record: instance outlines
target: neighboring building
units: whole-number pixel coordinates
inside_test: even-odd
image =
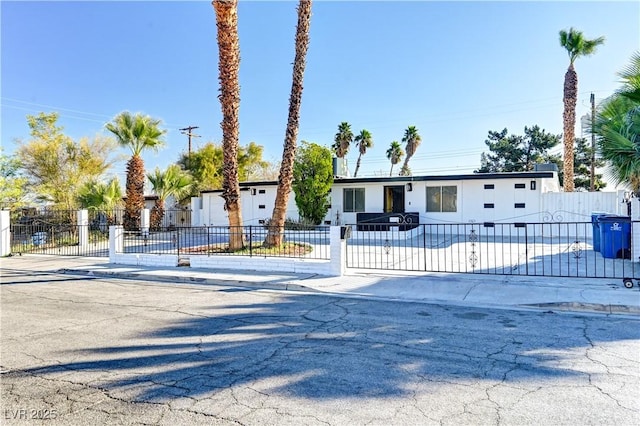
[[[401,222],[410,217],[412,222],[425,223],[516,222],[522,221],[535,222],[542,221],[542,194],[561,191],[556,171],[532,171],[527,172],[426,176],[361,178],[336,178],[331,191],[331,205],[324,224],[340,225],[379,220],[395,222]],[[245,225],[257,225],[271,217],[278,182],[244,182],[240,184],[243,221]],[[201,196],[192,199],[193,225],[228,225],[228,218],[220,190],[202,191]],[[287,212],[287,217],[298,220],[298,212],[293,193],[290,194]]]

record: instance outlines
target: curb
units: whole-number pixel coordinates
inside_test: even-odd
[[[286,291],[295,291],[325,295],[325,296],[390,301],[462,306],[479,306],[475,304],[463,303],[447,300],[404,299],[400,298],[378,296],[360,293],[351,293],[329,292],[316,289],[302,285],[289,283],[252,282],[236,280],[212,279],[192,276],[184,277],[152,275],[142,273],[128,272],[97,271],[77,269],[61,268],[57,272],[63,274],[74,274],[95,277],[102,277],[171,283],[176,284],[193,284],[227,286]],[[581,312],[598,314],[640,316],[640,307],[628,305],[618,305],[576,302],[554,302],[548,303],[510,305],[482,305],[481,307],[497,309],[522,309],[536,311]]]
[[[282,290],[296,291],[319,292],[312,288],[297,284],[285,283],[271,283],[267,282],[255,283],[246,281],[234,280],[212,279],[197,277],[186,277],[151,275],[142,273],[126,272],[92,271],[63,268],[56,272],[63,274],[73,274],[97,277],[103,277],[140,280],[173,283],[186,283],[229,286],[236,286]]]

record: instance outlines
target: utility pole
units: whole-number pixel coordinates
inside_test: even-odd
[[[188,137],[188,154],[191,154],[191,148],[192,144],[191,141],[192,137],[199,137],[201,136],[191,133],[192,130],[199,128],[198,126],[188,126],[188,127],[180,129],[181,133],[187,135]]]
[[[590,192],[595,192],[595,134],[594,130],[595,120],[595,96],[592,92],[590,96],[591,108],[591,140],[592,144],[591,145],[592,149],[591,158],[591,168],[590,172],[591,176],[590,183]]]

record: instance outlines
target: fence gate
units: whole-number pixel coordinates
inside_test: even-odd
[[[88,224],[78,224],[78,210],[41,210],[27,209],[11,213],[11,254],[18,254],[28,253],[35,254],[46,254],[68,256],[89,256],[104,257],[108,256],[109,240],[108,227],[117,215],[105,212],[89,212]]]
[[[640,226],[640,222],[616,223],[601,232],[592,222],[554,222],[551,218],[549,222],[531,223],[469,223],[447,224],[361,224],[351,225],[353,232],[347,243],[347,267],[362,269],[443,272],[504,275],[604,278],[640,278],[640,264],[631,260],[631,226]]]

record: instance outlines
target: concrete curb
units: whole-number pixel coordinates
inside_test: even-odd
[[[62,268],[56,272],[63,274],[71,274],[87,276],[138,280],[180,284],[189,284],[231,286],[268,290],[291,291],[320,294],[327,296],[376,300],[391,300],[395,301],[441,305],[471,306],[496,309],[541,311],[576,312],[611,315],[619,315],[640,316],[640,307],[628,305],[618,305],[576,302],[560,302],[510,305],[466,303],[453,300],[429,300],[422,298],[403,298],[384,296],[378,296],[369,294],[354,292],[349,293],[325,291],[298,284],[288,283],[253,282],[247,281],[223,279],[216,279],[188,276],[166,276],[132,272],[102,271]]]
[[[285,283],[253,282],[237,280],[213,279],[198,277],[170,276],[152,275],[143,273],[127,272],[97,271],[80,270],[76,269],[62,268],[56,272],[63,274],[74,274],[87,276],[142,280],[147,281],[155,281],[171,283],[186,283],[227,286],[238,286],[256,288],[261,288],[278,290],[303,291],[320,293],[320,291],[299,284]]]

